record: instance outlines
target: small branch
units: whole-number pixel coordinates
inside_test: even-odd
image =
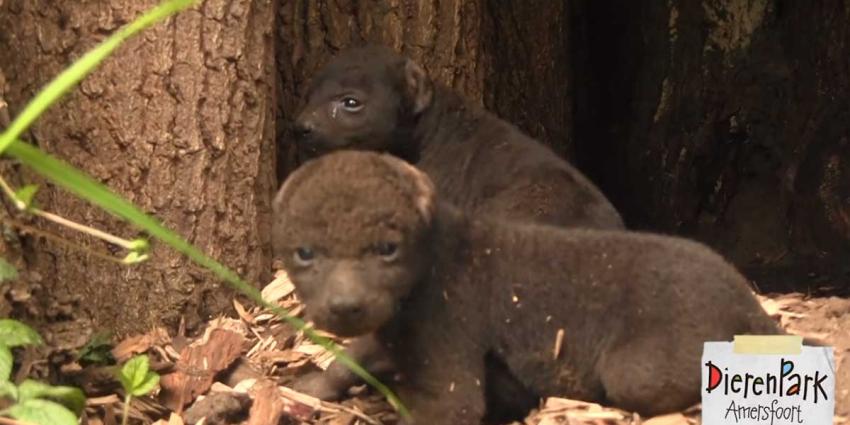
[[[0,186],[9,198],[14,202],[16,207],[22,211],[26,211],[55,223],[92,236],[108,242],[128,250],[134,250],[135,246],[133,242],[113,235],[98,229],[93,228],[70,220],[55,214],[32,207],[28,208],[24,202],[20,201],[12,187],[8,184],[4,178],[0,174]]]
[[[0,425],[31,425],[28,423],[19,421],[9,418],[4,417],[0,417]]]
[[[26,205],[18,199],[14,191],[4,178],[0,174],[0,186],[6,194],[14,203],[16,207],[20,210],[26,209]]]
[[[121,238],[100,230],[81,224],[75,222],[55,214],[35,208],[30,208],[29,211],[38,216],[53,222],[103,240],[128,250],[132,250],[133,246],[132,242]]]
[[[61,237],[48,232],[6,217],[0,217],[0,221],[17,228],[26,233],[30,233],[73,249],[84,252],[88,254],[104,260],[124,264],[122,259],[102,253],[86,247],[76,244]]]

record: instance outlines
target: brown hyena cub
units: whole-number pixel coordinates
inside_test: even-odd
[[[596,401],[651,415],[684,408],[699,401],[701,349],[704,341],[729,340],[736,334],[774,334],[780,331],[758,304],[741,275],[719,256],[700,244],[677,238],[639,233],[563,228],[472,217],[439,199],[428,177],[405,162],[388,155],[344,150],[306,163],[288,179],[275,198],[275,246],[306,308],[306,314],[318,327],[356,340],[348,353],[376,374],[394,367],[401,377],[394,386],[419,424],[478,424],[485,411],[485,358],[494,358],[535,396],[560,396]],[[346,388],[352,376],[336,363],[326,373],[311,378],[313,392],[335,393]],[[563,344],[555,350],[557,334],[563,333]]]
[[[431,80],[419,65],[387,48],[369,46],[346,50],[335,58],[315,76],[308,91],[306,105],[296,119],[295,130],[299,156],[307,158],[340,149],[372,150],[391,153],[415,165],[428,174],[440,191],[442,198],[465,210],[554,225],[601,228],[623,228],[619,214],[600,191],[576,169],[542,144],[527,136],[514,126],[463,99],[449,89]]]

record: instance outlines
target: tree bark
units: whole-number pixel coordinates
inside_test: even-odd
[[[339,50],[368,41],[388,45],[420,62],[432,76],[525,130],[579,165],[610,195],[633,227],[684,233],[710,243],[746,270],[799,270],[836,266],[850,253],[850,119],[850,79],[848,71],[850,1],[815,4],[760,0],[722,0],[639,2],[620,0],[530,1],[468,0],[210,0],[134,39],[41,120],[28,137],[45,149],[85,169],[248,278],[259,279],[269,270],[269,198],[275,187],[275,137],[278,151],[278,180],[294,168],[287,130],[312,75]],[[174,324],[183,315],[191,324],[226,307],[230,294],[221,290],[217,281],[165,247],[156,246],[152,262],[131,268],[114,265],[31,235],[20,242],[27,267],[34,271],[33,308],[51,320],[66,323],[81,320],[122,331],[140,330],[159,322]],[[155,2],[122,0],[81,2],[1,0],[0,5],[0,59],[8,83],[3,93],[13,113],[19,111],[36,90],[84,51]],[[37,200],[48,210],[132,238],[133,229],[68,195],[44,184]],[[37,221],[78,244],[104,252],[108,247],[97,241]]]
[[[487,0],[483,23],[483,47],[488,59],[485,76],[484,104],[492,111],[516,125],[532,136],[549,146],[563,157],[572,160],[574,155],[573,120],[573,106],[575,99],[571,53],[573,46],[571,25],[573,20],[572,1],[531,0],[519,1]]]
[[[579,99],[588,103],[577,114],[580,162],[614,199],[634,225],[685,233],[710,243],[747,270],[796,270],[806,274],[818,268],[845,268],[850,249],[850,81],[847,58],[850,53],[850,30],[845,24],[850,13],[850,2],[803,3],[772,0],[720,0],[651,2],[583,1],[584,24],[579,36],[582,40]]]
[[[14,210],[10,202],[0,201],[0,231],[2,235],[0,239],[0,258],[16,269],[20,278],[12,280],[0,280],[0,317],[11,317],[19,312],[17,308],[17,300],[26,299],[28,283],[20,237],[10,222],[11,214]],[[0,68],[0,130],[4,130],[10,123],[8,105],[6,101],[7,82],[1,66]],[[18,181],[19,174],[14,165],[0,162],[0,172],[7,181]],[[0,6],[2,6],[2,0],[0,0]]]
[[[506,2],[494,0],[282,0],[279,27],[278,66],[281,83],[281,121],[279,145],[282,160],[279,174],[282,179],[294,166],[288,126],[298,109],[310,79],[336,52],[351,46],[373,43],[389,46],[419,62],[434,79],[455,89],[472,102],[483,105],[537,137],[561,153],[569,152],[571,147],[570,128],[572,99],[568,68],[568,12],[562,3],[545,0],[522,2]]]
[[[210,0],[135,37],[40,119],[28,137],[43,149],[74,164],[152,214],[214,258],[219,259],[251,281],[270,276],[269,229],[270,199],[274,189],[273,11],[271,2],[259,0]],[[44,276],[36,297],[43,314],[56,322],[90,324],[99,329],[112,329],[120,333],[145,330],[155,324],[175,325],[183,317],[189,326],[226,309],[232,296],[218,280],[162,244],[154,244],[151,261],[130,268],[111,263],[45,240],[34,239],[27,256],[28,267]],[[84,2],[6,0],[0,11],[0,59],[9,82],[7,99],[16,113],[38,89],[74,59],[158,1],[120,0]],[[36,201],[45,209],[130,239],[136,235],[131,226],[44,182]],[[101,242],[42,222],[38,224],[76,243],[105,253],[110,248]]]

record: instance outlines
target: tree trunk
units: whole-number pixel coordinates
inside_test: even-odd
[[[252,281],[270,276],[269,229],[270,199],[274,189],[274,130],[272,22],[274,14],[270,2],[258,0],[209,1],[132,39],[60,103],[43,116],[27,137],[45,150],[76,165],[132,201],[205,251]],[[224,311],[233,295],[216,279],[162,244],[155,243],[151,260],[135,267],[120,266],[36,237],[27,253],[28,267],[44,276],[34,296],[42,315],[62,323],[87,324],[120,332],[143,331],[156,324],[174,325],[183,317],[190,327],[209,316]],[[0,11],[0,59],[10,86],[6,96],[13,112],[18,112],[33,93],[74,59],[158,1],[121,0],[82,2],[35,0],[6,0]],[[44,209],[131,239],[135,235],[132,227],[72,196],[43,183],[37,200]],[[73,243],[106,253],[108,245],[38,220],[39,226],[60,234]]]
[[[21,239],[10,221],[11,215],[10,213],[14,211],[11,202],[0,201],[0,230],[3,234],[0,238],[0,258],[16,269],[20,278],[7,281],[0,281],[0,317],[20,316],[17,301],[28,298],[28,281],[21,243]],[[10,123],[8,107],[6,100],[7,82],[1,66],[0,68],[0,129],[5,129]],[[18,182],[20,174],[13,164],[0,162],[0,174],[8,181]],[[2,0],[0,0],[0,6],[2,6]]]
[[[617,0],[583,2],[582,60],[579,100],[589,102],[577,114],[578,134],[581,163],[637,225],[683,232],[711,243],[747,270],[795,270],[806,274],[818,267],[846,267],[850,248],[850,100],[850,30],[846,24],[850,15],[850,2],[784,2],[776,0],[720,0],[652,2]],[[797,279],[799,274],[784,274]]]
[[[278,57],[281,80],[281,123],[287,122],[297,109],[309,78],[339,49],[365,42],[385,43],[421,62],[432,75],[571,158],[609,194],[633,227],[679,232],[708,242],[748,271],[793,269],[807,274],[813,268],[833,267],[850,252],[850,175],[846,119],[849,84],[847,75],[848,31],[842,23],[850,8],[847,3],[815,6],[767,0],[714,0],[647,3],[620,0],[511,2],[492,0],[368,0],[285,0],[281,8]],[[281,131],[280,148],[290,153],[287,131]],[[283,177],[292,167],[291,158],[281,162]]]
[[[471,101],[486,106],[564,154],[571,149],[570,129],[572,100],[568,68],[567,22],[569,16],[563,3],[544,0],[521,2],[506,2],[494,0],[341,0],[282,0],[279,27],[278,65],[281,81],[281,123],[279,145],[282,158],[280,176],[285,176],[294,166],[287,127],[299,107],[310,78],[338,51],[354,45],[373,43],[387,45],[414,59],[426,69],[431,77],[455,89]]]
[[[489,61],[485,75],[484,102],[488,109],[518,126],[527,133],[548,145],[562,156],[572,160],[574,154],[573,123],[574,85],[573,81],[571,25],[573,18],[572,1],[532,0],[519,1],[487,0],[482,36]]]
[[[850,253],[850,119],[850,79],[848,71],[850,1],[814,4],[764,0],[720,0],[645,2],[618,0],[531,1],[467,0],[232,0],[208,0],[200,6],[134,39],[41,120],[28,137],[45,149],[76,164],[131,199],[211,254],[253,280],[269,272],[268,232],[269,198],[274,189],[275,124],[278,131],[279,179],[293,169],[287,126],[300,105],[309,78],[339,50],[368,41],[388,45],[420,62],[435,77],[576,161],[613,199],[632,226],[679,232],[707,241],[747,270],[809,270],[837,264]],[[149,263],[129,269],[32,236],[21,241],[27,266],[33,270],[35,312],[65,324],[76,320],[124,331],[143,329],[156,322],[175,323],[182,315],[192,324],[223,309],[229,297],[217,281],[160,245]],[[0,0],[0,60],[8,83],[3,95],[17,113],[38,88],[84,51],[155,2],[122,0],[83,2]],[[37,199],[45,209],[132,238],[132,228],[47,185]],[[108,249],[103,243],[36,221],[38,225],[99,252]]]

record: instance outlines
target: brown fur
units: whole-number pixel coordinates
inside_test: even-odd
[[[700,244],[682,239],[643,233],[560,228],[471,217],[437,198],[423,174],[389,155],[349,151],[336,153],[310,162],[294,173],[276,200],[274,241],[310,317],[322,328],[349,336],[362,335],[349,352],[377,374],[395,368],[404,378],[394,386],[420,424],[478,424],[485,413],[486,364],[498,364],[534,396],[562,396],[602,402],[649,415],[681,409],[699,401],[700,359],[703,341],[729,340],[736,334],[772,334],[781,332],[753,297],[744,278],[717,254]],[[313,376],[302,386],[322,396],[334,395],[353,382],[342,366],[334,364],[327,374]],[[387,262],[372,248],[388,240],[400,246],[397,255]],[[293,254],[300,247],[309,247],[318,253],[310,265],[299,265]],[[552,355],[558,330],[565,330],[563,347],[556,359]],[[337,296],[347,300],[349,308],[335,311],[330,301]]]
[[[308,92],[306,105],[296,120],[298,150],[301,156],[307,158],[340,149],[372,150],[391,153],[416,165],[432,178],[444,199],[470,212],[482,212],[503,217],[556,225],[601,228],[623,228],[621,217],[600,191],[576,169],[553,153],[550,149],[522,133],[519,129],[490,113],[469,103],[447,88],[432,82],[418,65],[386,48],[372,46],[345,51],[328,64],[314,79]],[[354,99],[361,105],[355,110],[346,109],[344,99]]]

